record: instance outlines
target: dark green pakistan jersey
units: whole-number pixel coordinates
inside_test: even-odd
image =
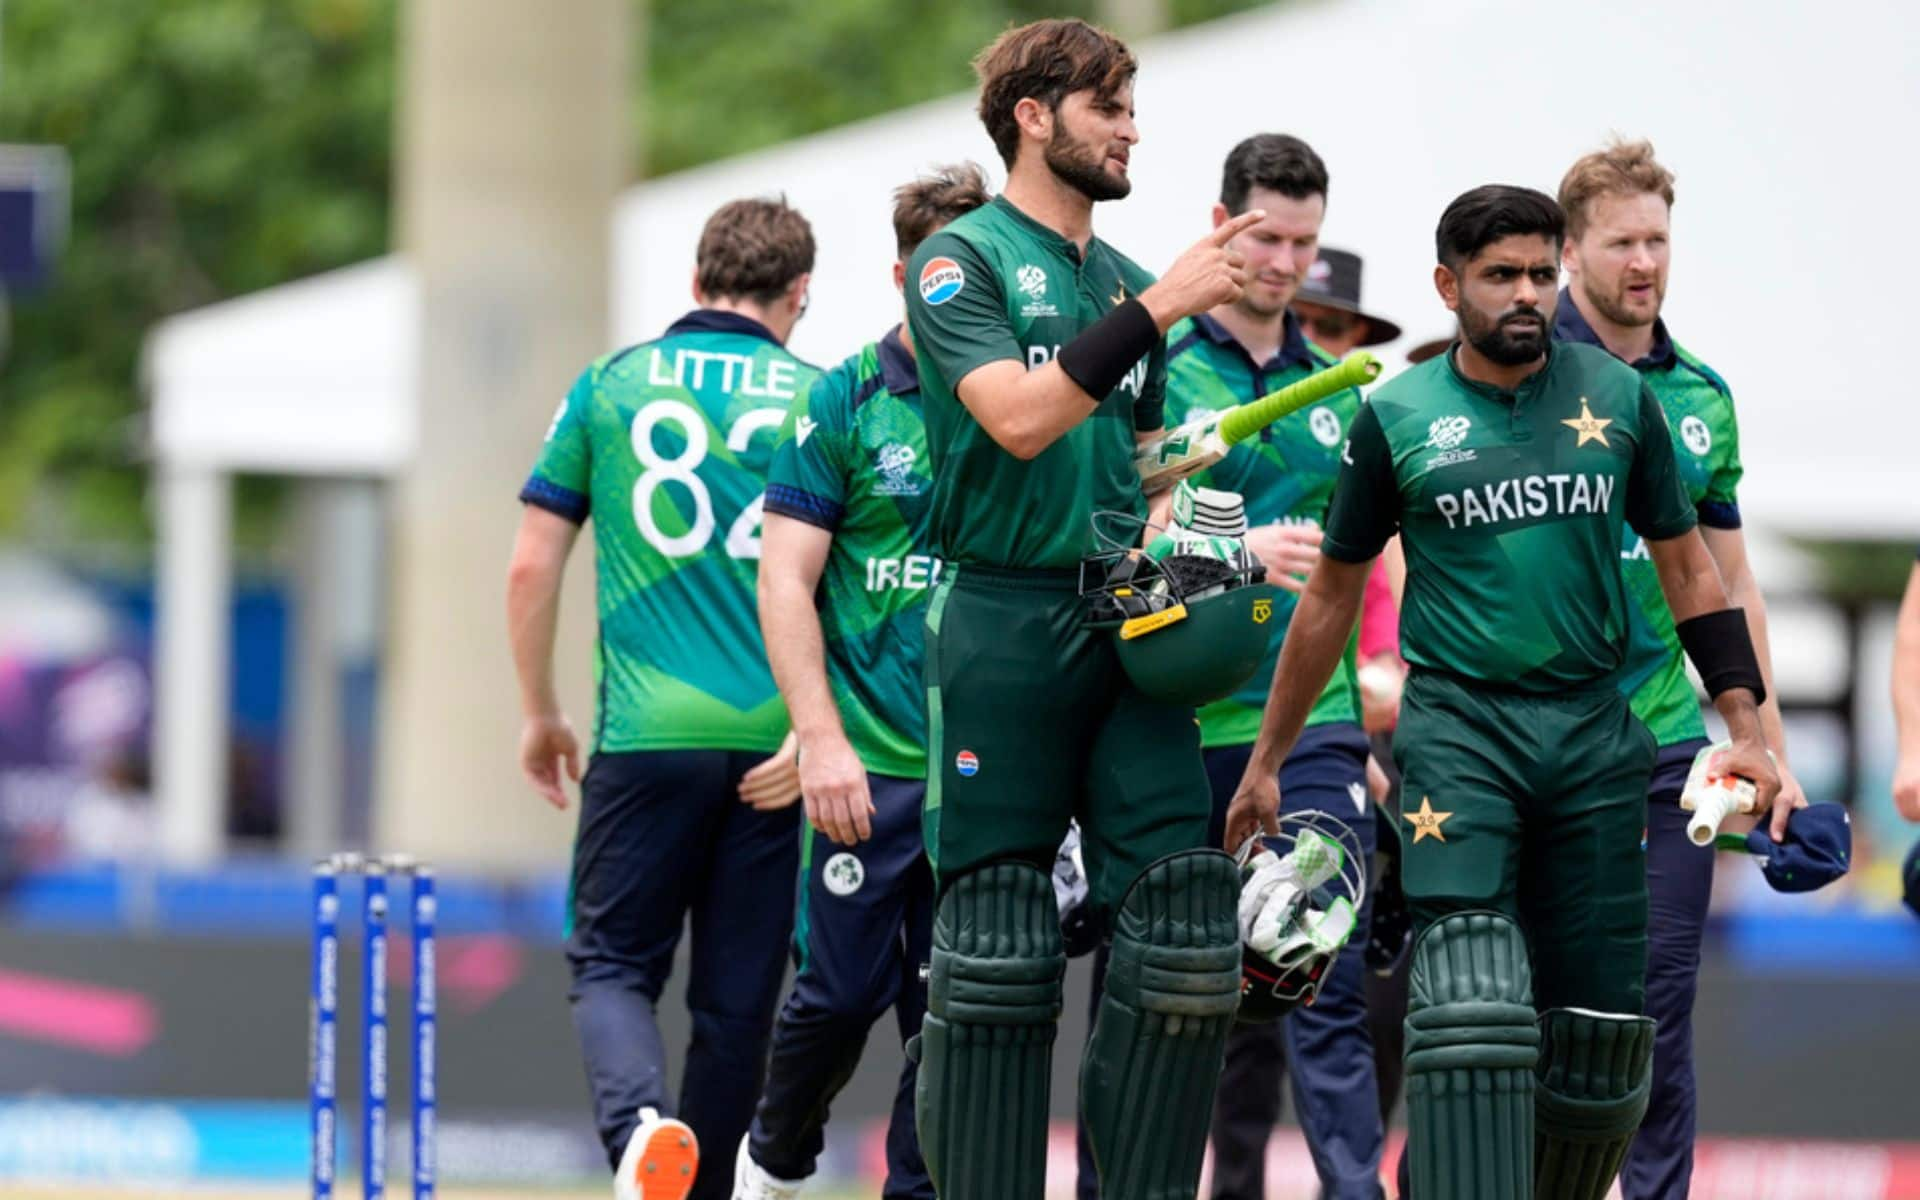
[[[819,586],[819,608],[829,679],[849,742],[871,773],[909,778],[923,777],[926,764],[926,694],[923,676],[925,605],[940,565],[927,551],[925,533],[932,488],[915,362],[896,329],[826,373],[794,411],[774,460],[767,489],[765,510],[807,522],[834,534]]]
[[[1450,352],[1412,369],[1376,390],[1353,424],[1322,551],[1338,561],[1366,562],[1399,530],[1409,566],[1401,622],[1402,653],[1409,663],[1505,688],[1542,693],[1612,678],[1625,660],[1632,611],[1620,569],[1624,521],[1643,537],[1659,541],[1684,534],[1695,525],[1658,400],[1632,369],[1588,345],[1554,344],[1543,367],[1511,393],[1461,376]]]
[[[1146,509],[1132,460],[1136,432],[1161,428],[1165,378],[1165,343],[1140,361],[1088,417],[1031,461],[1022,461],[999,446],[957,398],[956,386],[968,373],[988,363],[1013,359],[1033,370],[1051,361],[1059,349],[1117,305],[1150,286],[1153,277],[1096,237],[1082,255],[1076,245],[998,197],[948,224],[918,247],[908,267],[907,299],[934,473],[931,533],[934,552],[947,562],[1019,568],[1073,568],[1093,547],[1089,521],[1093,511],[1113,510],[1144,516]]]
[[[1656,321],[1654,344],[1648,356],[1632,364],[1660,402],[1672,434],[1681,481],[1703,527],[1737,529],[1741,524],[1736,491],[1742,476],[1738,430],[1730,389],[1718,375],[1671,339],[1663,321]],[[1621,682],[1635,713],[1663,746],[1707,736],[1700,708],[1658,576],[1642,539],[1630,533],[1623,548],[1622,569],[1628,591],[1635,602],[1627,663]],[[1556,313],[1555,338],[1602,348],[1598,335],[1580,313],[1570,293],[1562,291]]]
[[[1278,523],[1324,524],[1346,433],[1361,405],[1360,392],[1352,388],[1310,408],[1288,416],[1232,450],[1221,461],[1196,476],[1196,484],[1242,494],[1250,526]],[[1168,334],[1168,424],[1173,427],[1200,413],[1231,409],[1337,362],[1303,337],[1296,318],[1286,315],[1283,345],[1272,359],[1256,365],[1238,340],[1209,315],[1178,322]],[[1235,694],[1199,710],[1204,747],[1247,745],[1256,741],[1273,669],[1298,597],[1284,590],[1276,595],[1266,663]],[[1360,704],[1356,675],[1357,631],[1308,719],[1308,725],[1360,720]]]

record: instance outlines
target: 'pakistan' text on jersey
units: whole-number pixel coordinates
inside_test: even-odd
[[[1354,421],[1321,552],[1339,561],[1365,562],[1399,529],[1409,568],[1401,625],[1403,655],[1409,663],[1506,689],[1543,693],[1613,678],[1624,662],[1631,614],[1620,566],[1622,519],[1642,536],[1656,541],[1678,536],[1695,527],[1658,402],[1634,371],[1603,352],[1577,344],[1552,344],[1544,366],[1510,392],[1464,378],[1448,352],[1377,388]]]
[[[1074,568],[1093,547],[1090,514],[1106,509],[1144,516],[1146,509],[1132,459],[1136,432],[1161,428],[1165,380],[1165,343],[1141,360],[1087,418],[1030,461],[1022,461],[999,446],[957,398],[956,386],[969,372],[989,363],[1010,359],[1038,369],[1084,329],[1152,283],[1151,275],[1095,237],[1083,257],[1074,243],[1022,213],[1002,196],[960,217],[926,240],[913,255],[906,275],[909,323],[916,350],[934,478],[931,536],[934,552],[947,562],[1017,568]]]
[[[1736,492],[1743,473],[1738,446],[1738,428],[1730,390],[1718,375],[1672,340],[1662,319],[1655,321],[1653,347],[1646,357],[1632,364],[1661,403],[1672,435],[1681,481],[1703,527],[1738,530],[1741,524]],[[1627,663],[1621,679],[1634,711],[1663,747],[1707,736],[1696,692],[1688,674],[1670,610],[1643,540],[1629,532],[1623,551],[1622,568],[1629,594],[1635,600]],[[1554,334],[1557,339],[1605,348],[1566,290],[1562,291],[1557,309]]]
[[[602,357],[581,374],[557,412],[522,499],[580,524],[593,515],[598,580],[597,713],[593,748],[602,752],[679,749],[776,750],[787,730],[787,716],[766,663],[755,600],[764,483],[781,425],[819,372],[787,352],[761,324],[733,314],[700,309],[675,322],[660,339]]]
[[[926,527],[932,484],[915,362],[896,329],[823,375],[793,412],[769,476],[765,511],[807,522],[834,535],[820,582],[819,608],[829,679],[847,737],[868,772],[919,780],[926,770],[925,605],[940,565],[927,551]]]
[[[1323,524],[1339,467],[1339,456],[1347,431],[1362,404],[1359,391],[1353,388],[1267,427],[1197,476],[1195,483],[1242,494],[1250,528],[1277,522]],[[1239,340],[1207,314],[1177,323],[1168,334],[1167,424],[1175,427],[1201,412],[1229,410],[1337,362],[1306,340],[1294,315],[1287,313],[1280,351],[1264,364],[1254,364]],[[1261,669],[1233,695],[1199,709],[1203,747],[1249,745],[1256,740],[1275,664],[1298,597],[1282,589],[1276,595],[1267,657]],[[1308,726],[1360,720],[1360,702],[1356,675],[1357,631],[1307,720]]]

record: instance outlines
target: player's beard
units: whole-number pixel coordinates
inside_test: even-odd
[[[1657,276],[1652,279],[1655,303],[1651,314],[1643,314],[1626,307],[1624,296],[1626,283],[1624,276],[1613,295],[1603,295],[1583,280],[1580,285],[1583,295],[1607,321],[1625,328],[1635,328],[1652,324],[1657,319],[1664,300],[1665,280]]]
[[[1068,135],[1063,122],[1056,121],[1055,129],[1045,148],[1044,161],[1057,179],[1078,191],[1093,202],[1122,199],[1130,193],[1131,183],[1127,177],[1110,175],[1104,167],[1105,146],[1089,147]]]
[[[1521,366],[1537,360],[1545,351],[1550,332],[1547,316],[1535,307],[1516,307],[1490,319],[1469,304],[1461,303],[1459,310],[1459,322],[1463,338],[1487,359],[1501,366]],[[1539,323],[1536,328],[1514,330],[1508,323],[1523,315],[1535,317]]]

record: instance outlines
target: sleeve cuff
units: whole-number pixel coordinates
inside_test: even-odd
[[[1648,541],[1662,541],[1681,536],[1695,528],[1699,523],[1695,513],[1689,510],[1681,517],[1643,529],[1635,527],[1635,532]]]
[[[1703,500],[1696,507],[1698,523],[1704,526],[1725,530],[1734,530],[1742,527],[1742,520],[1738,504],[1732,501]]]
[[[1382,539],[1369,549],[1350,542],[1343,541],[1330,536],[1324,536],[1320,546],[1320,552],[1325,556],[1344,563],[1355,564],[1365,563],[1377,557],[1384,548],[1386,539]]]
[[[768,484],[762,510],[807,523],[830,532],[836,531],[846,511],[843,505],[814,495],[801,489],[781,484]]]
[[[518,497],[522,503],[540,508],[575,524],[584,524],[590,514],[590,500],[587,495],[551,482],[535,475],[522,488]]]

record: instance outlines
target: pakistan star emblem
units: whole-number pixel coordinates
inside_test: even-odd
[[[1604,447],[1611,448],[1604,433],[1605,428],[1612,423],[1612,419],[1597,419],[1592,415],[1586,397],[1581,397],[1581,417],[1562,420],[1561,423],[1575,430],[1578,435],[1576,448],[1586,445],[1590,441],[1597,441]]]
[[[1428,796],[1423,796],[1419,812],[1404,813],[1402,818],[1409,821],[1414,827],[1414,844],[1430,836],[1444,843],[1446,839],[1441,829],[1442,823],[1453,815],[1452,812],[1432,810]]]
[[[1117,285],[1117,291],[1111,299],[1114,306],[1118,307],[1126,301],[1127,295],[1124,280]]]

